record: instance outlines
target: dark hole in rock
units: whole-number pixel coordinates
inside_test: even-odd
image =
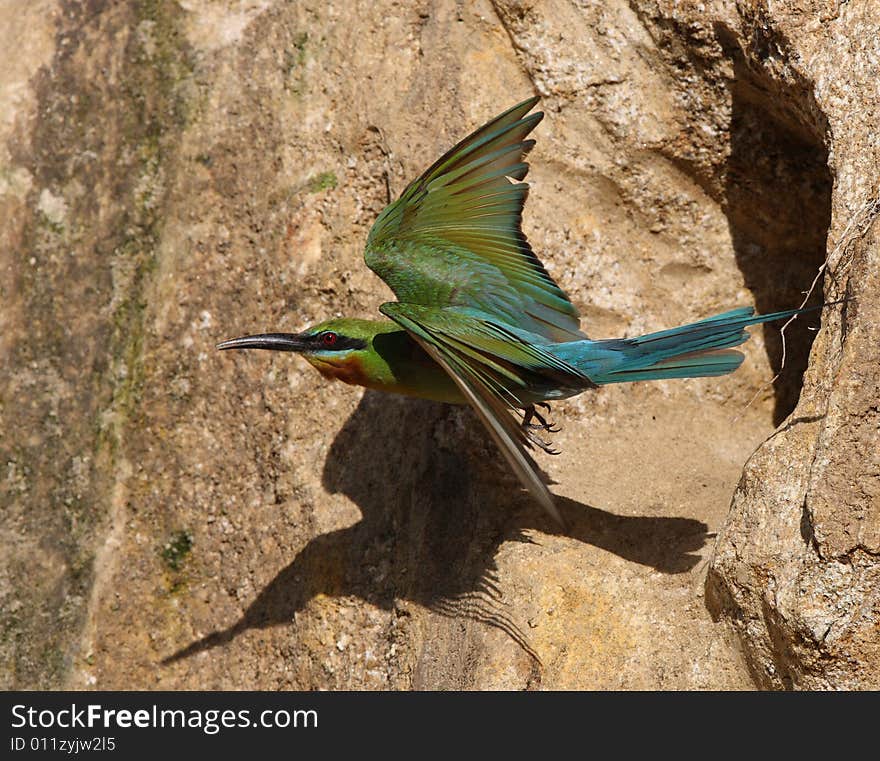
[[[823,140],[825,129],[818,109],[809,109],[809,86],[784,88],[741,51],[730,31],[721,26],[716,28],[717,38],[733,62],[731,143],[724,188],[724,202],[737,262],[761,314],[799,306],[824,260],[831,212],[832,177],[828,165],[828,152]],[[774,424],[779,425],[794,409],[798,400],[811,346],[821,319],[821,311],[799,317],[785,332],[785,365],[783,369],[783,343],[779,333],[783,321],[763,326],[765,344],[774,374],[780,373],[774,384]],[[756,39],[751,54],[760,61],[776,43]],[[822,304],[821,281],[808,302],[808,306]]]

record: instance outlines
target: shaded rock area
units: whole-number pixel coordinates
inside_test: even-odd
[[[880,22],[870,3],[651,2],[301,3],[198,0],[88,3],[41,0],[4,11],[0,81],[0,423],[2,538],[0,545],[0,682],[4,688],[319,689],[707,689],[880,687],[880,247],[877,231]],[[543,97],[524,225],[533,247],[582,312],[584,329],[593,337],[636,335],[752,303],[766,313],[810,301],[849,299],[790,325],[754,329],[743,366],[733,377],[611,387],[553,406],[561,457],[540,457],[571,529],[561,534],[524,495],[471,411],[328,384],[296,357],[266,353],[218,354],[215,342],[244,333],[299,328],[334,315],[370,317],[390,293],[363,265],[362,244],[378,211],[446,148],[497,112],[535,93]]]

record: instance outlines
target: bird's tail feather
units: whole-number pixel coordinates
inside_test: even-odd
[[[602,384],[647,380],[715,376],[731,373],[739,367],[745,357],[739,352],[730,349],[745,342],[750,335],[744,329],[749,326],[787,318],[813,309],[791,310],[756,316],[752,307],[743,307],[720,314],[698,322],[634,338],[594,342],[594,346],[602,349],[602,361],[594,361],[592,369],[584,367],[593,383]]]

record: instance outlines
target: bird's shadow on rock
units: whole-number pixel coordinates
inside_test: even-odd
[[[323,486],[332,493],[343,493],[359,506],[363,517],[357,524],[315,537],[263,588],[238,621],[181,649],[163,662],[170,663],[229,642],[244,631],[289,623],[316,595],[354,596],[389,610],[400,600],[409,600],[443,615],[468,617],[502,629],[534,657],[520,628],[506,611],[497,579],[496,552],[505,541],[533,541],[525,530],[534,528],[548,534],[562,533],[510,476],[476,418],[467,412],[451,412],[447,406],[367,392],[332,444],[322,475]],[[559,496],[556,502],[569,526],[563,534],[634,562],[671,574],[689,571],[700,561],[698,553],[710,536],[705,523],[691,518],[622,516]]]

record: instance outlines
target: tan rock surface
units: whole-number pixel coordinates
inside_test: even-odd
[[[707,2],[702,12],[674,3],[450,2],[339,4],[179,2],[31,4],[3,34],[21,42],[0,68],[0,353],[0,448],[4,458],[1,596],[3,687],[141,688],[640,688],[859,687],[877,685],[877,328],[878,246],[866,211],[860,234],[834,254],[829,295],[851,294],[858,300],[825,312],[804,392],[792,418],[813,334],[802,324],[789,328],[786,366],[775,386],[767,385],[782,361],[778,329],[755,330],[743,368],[729,378],[612,387],[554,407],[562,457],[542,459],[572,530],[560,535],[523,494],[471,412],[329,385],[294,356],[217,354],[216,340],[264,329],[292,330],[336,314],[370,317],[389,292],[362,264],[362,245],[376,212],[439,153],[491,115],[536,91],[547,115],[537,132],[525,226],[533,246],[582,311],[587,332],[596,337],[643,333],[753,302],[764,312],[796,305],[851,217],[877,190],[876,98],[877,21],[861,2],[830,9]],[[721,532],[707,587],[714,621],[703,597],[714,532]],[[781,421],[782,427],[752,458],[728,511],[744,463]]]

